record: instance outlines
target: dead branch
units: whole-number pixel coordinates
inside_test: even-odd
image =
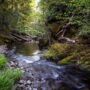
[[[57,39],[60,41],[65,41],[66,42],[75,44],[76,42],[76,41],[67,37],[62,37],[62,36]]]

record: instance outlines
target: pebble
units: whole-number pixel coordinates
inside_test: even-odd
[[[27,84],[29,84],[30,86],[31,82],[30,80],[29,80],[27,80]]]
[[[19,83],[20,84],[24,84],[26,82],[24,80],[20,80]]]
[[[16,66],[14,62],[12,60],[10,63],[11,67],[15,67]]]

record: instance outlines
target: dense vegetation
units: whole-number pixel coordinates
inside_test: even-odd
[[[27,24],[28,15],[30,12],[30,7],[29,9],[30,5],[29,4],[30,0],[25,1],[23,0],[24,1],[20,0],[13,0],[15,1],[11,0],[2,0],[2,2],[0,4],[0,29],[3,30],[9,30],[16,29],[21,30],[22,28],[22,31],[25,27],[26,22]]]

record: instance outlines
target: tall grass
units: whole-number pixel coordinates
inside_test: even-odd
[[[6,55],[0,54],[0,90],[12,90],[12,88],[18,79],[20,79],[20,78],[22,74],[22,72],[18,69],[11,69],[7,67],[6,66],[7,62],[7,58],[4,56]]]

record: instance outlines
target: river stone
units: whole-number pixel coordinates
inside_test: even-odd
[[[31,81],[29,80],[27,80],[27,85],[30,85],[31,83]]]
[[[21,80],[20,79],[19,84],[25,84],[25,81],[23,80]]]
[[[6,46],[7,45],[0,45],[0,52],[1,54],[5,53],[7,49]]]

